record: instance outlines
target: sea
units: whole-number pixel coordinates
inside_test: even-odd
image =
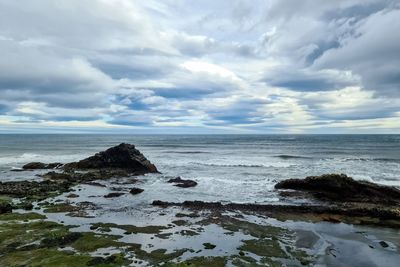
[[[54,162],[65,163],[82,159],[123,142],[133,144],[155,165],[161,173],[145,175],[140,180],[140,186],[146,190],[139,199],[143,203],[148,203],[153,200],[176,201],[194,200],[251,203],[283,202],[274,189],[274,185],[281,180],[333,173],[343,173],[358,180],[364,180],[386,185],[400,186],[400,135],[92,135],[60,135],[52,134],[44,135],[19,134],[15,135],[0,135],[0,181],[32,180],[39,179],[40,171],[32,172],[19,172],[13,171],[29,162],[37,161],[49,163]],[[166,184],[166,180],[177,176],[198,181],[198,186],[185,190]]]

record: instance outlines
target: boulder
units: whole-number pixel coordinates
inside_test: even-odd
[[[143,192],[145,190],[143,189],[134,187],[134,189],[133,187],[130,191],[131,194],[135,195]]]
[[[307,192],[316,198],[326,200],[341,202],[357,202],[380,203],[395,204],[400,203],[400,190],[394,187],[380,185],[365,181],[357,181],[344,174],[328,174],[320,176],[310,176],[303,179],[290,179],[282,181],[275,185],[275,189],[292,189]]]
[[[175,183],[174,187],[175,186],[185,188],[193,187],[197,185],[197,182],[196,182],[192,180],[187,179],[183,179],[180,177],[176,177],[178,178],[173,178],[168,180],[167,182],[170,183]]]
[[[70,169],[75,170],[100,169],[121,169],[128,170],[131,172],[144,174],[145,173],[153,173],[158,172],[156,168],[140,151],[136,149],[134,145],[122,143],[120,145],[107,149],[106,151],[100,152],[92,156],[77,162],[68,163],[63,166],[66,171]]]
[[[7,213],[12,212],[12,208],[11,204],[7,203],[0,203],[0,214],[5,213]]]

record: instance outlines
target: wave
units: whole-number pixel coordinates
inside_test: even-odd
[[[212,152],[200,151],[164,151],[161,153],[166,153],[171,154],[169,153],[178,154],[208,154]]]
[[[19,166],[26,163],[31,162],[37,161],[49,163],[47,162],[70,162],[83,158],[84,158],[88,155],[70,154],[55,155],[47,154],[25,153],[23,153],[18,155],[0,156],[0,165],[8,165]]]
[[[347,161],[375,161],[392,162],[396,162],[400,163],[400,159],[388,158],[346,158],[342,160]]]
[[[313,159],[313,157],[302,156],[290,155],[283,154],[281,155],[277,155],[273,157],[275,157],[283,159]]]
[[[209,163],[191,162],[189,163],[199,165],[205,166],[222,167],[244,167],[255,168],[259,168],[268,167],[268,166],[261,164],[223,164]]]

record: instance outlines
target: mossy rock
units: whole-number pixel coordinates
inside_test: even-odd
[[[179,257],[188,250],[186,249],[176,250],[173,252],[169,253],[168,254],[166,249],[157,249],[150,252],[147,252],[141,249],[136,249],[134,251],[137,258],[144,260],[152,264],[151,266],[158,264],[165,263],[175,259]]]
[[[250,240],[244,240],[243,243],[244,243],[240,248],[241,250],[253,253],[259,256],[273,257],[280,258],[288,258],[288,256],[284,250],[281,247],[278,241],[273,239],[254,239]]]
[[[226,257],[222,257],[218,256],[219,257],[195,257],[180,263],[168,263],[162,266],[167,267],[225,267],[228,261]]]
[[[8,253],[0,257],[0,266],[15,267],[25,266],[34,267],[72,267],[70,266],[79,267],[87,267],[87,264],[91,258],[89,255],[84,255],[72,254],[60,251],[56,249],[51,249],[43,248],[39,249],[24,251],[16,251]]]
[[[80,210],[80,208],[76,206],[74,206],[68,203],[60,203],[52,205],[47,205],[44,210],[45,213],[62,213],[78,211]]]
[[[160,234],[162,230],[167,229],[168,229],[168,227],[162,226],[152,226],[154,225],[145,226],[141,227],[132,225],[120,225],[112,223],[94,223],[91,225],[91,229],[94,230],[98,229],[100,231],[105,232],[109,232],[112,230],[109,228],[115,228],[124,230],[128,233],[137,234],[137,233],[152,234]]]
[[[36,213],[31,212],[27,213],[18,213],[12,212],[14,213],[8,213],[0,214],[0,221],[13,221],[11,220],[19,221],[34,220],[41,219],[45,219],[48,218],[44,215],[43,215]]]

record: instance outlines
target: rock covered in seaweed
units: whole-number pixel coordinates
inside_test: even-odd
[[[79,161],[70,163],[64,165],[64,170],[73,169],[83,169],[81,170],[90,169],[124,169],[139,173],[151,173],[158,172],[154,164],[151,163],[140,151],[136,149],[134,145],[122,143],[120,145],[110,148],[105,151],[95,154],[95,155]]]
[[[316,198],[320,199],[331,200],[339,202],[358,202],[381,203],[386,203],[393,204],[400,203],[400,190],[394,187],[380,185],[365,181],[357,181],[350,177],[344,174],[325,174],[327,175],[315,176],[310,176],[303,179],[290,179],[282,181],[275,185],[275,189],[290,189],[308,192]]]

